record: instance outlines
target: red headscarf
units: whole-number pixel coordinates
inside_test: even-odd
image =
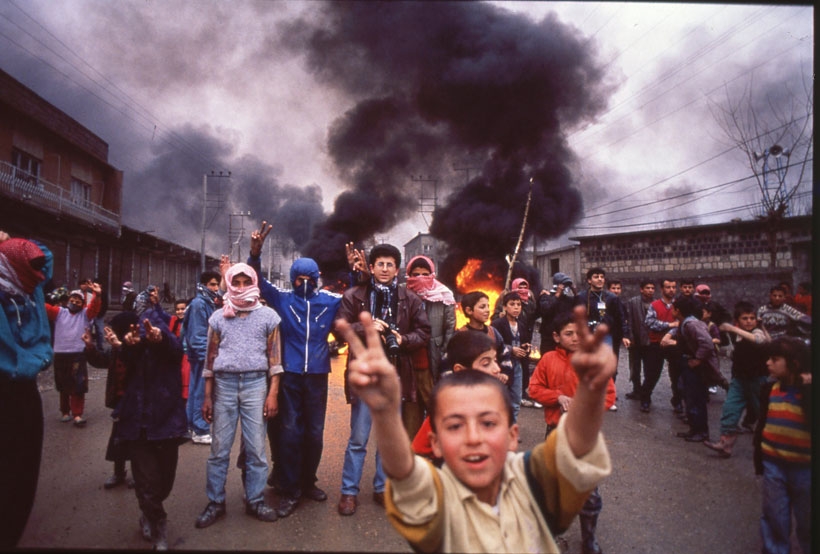
[[[24,293],[28,295],[33,293],[37,285],[45,279],[43,272],[39,270],[45,260],[45,254],[37,245],[30,241],[18,238],[10,238],[0,244],[0,286],[9,293],[20,294]]]
[[[432,260],[428,257],[419,255],[409,260],[406,269],[408,276],[406,280],[408,288],[426,301],[435,302],[442,302],[445,304],[452,305],[456,304],[452,291],[439,281],[435,279],[435,266]],[[409,276],[409,272],[416,262],[422,259],[430,269],[431,274],[426,276]]]
[[[521,298],[524,303],[528,302],[530,297],[530,293],[529,284],[527,280],[523,278],[517,278],[512,281],[511,288],[512,292],[517,292]],[[519,287],[521,283],[525,283],[528,287],[525,289],[520,289]]]

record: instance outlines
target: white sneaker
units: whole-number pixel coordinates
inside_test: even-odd
[[[211,435],[209,434],[201,435],[193,434],[192,441],[197,444],[201,444],[210,445],[212,441]]]
[[[540,402],[536,401],[533,400],[533,407],[538,409],[542,409],[543,407],[543,406]]]
[[[533,407],[533,403],[531,400],[527,399],[522,399],[521,402],[521,406],[526,407]]]
[[[608,410],[612,412],[614,412],[618,411],[617,405],[613,404]]]
[[[708,388],[708,392],[711,394],[717,394],[718,387],[717,386],[713,386]]]

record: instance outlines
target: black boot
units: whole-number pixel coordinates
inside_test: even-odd
[[[582,539],[582,554],[603,554],[603,552],[596,540],[595,535],[597,524],[598,515],[586,515],[582,513],[579,516]]]
[[[153,541],[153,550],[168,550],[167,533],[167,519],[160,519],[153,527],[153,531],[152,535]]]

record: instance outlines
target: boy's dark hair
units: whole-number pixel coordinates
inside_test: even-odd
[[[394,259],[397,268],[400,267],[401,261],[401,253],[395,246],[388,244],[380,244],[373,247],[370,252],[368,259],[369,265],[373,265],[378,257],[389,257]]]
[[[744,314],[751,313],[756,315],[756,311],[754,306],[750,302],[746,301],[740,301],[735,304],[733,314],[734,319],[737,320]]]
[[[710,300],[711,301],[702,302],[701,300],[701,306],[702,310],[704,310],[708,311],[712,314],[714,314],[717,307],[715,302]]]
[[[607,288],[609,288],[614,285],[622,285],[622,281],[618,279],[614,279],[607,282]]]
[[[606,275],[606,273],[604,269],[600,267],[591,267],[586,273],[586,279],[589,280],[593,275],[597,274]]]
[[[684,318],[691,316],[693,316],[698,319],[702,319],[702,304],[699,299],[683,296],[679,296],[672,303],[675,308],[679,310]]]
[[[647,285],[651,284],[653,285],[655,284],[653,280],[648,278],[644,278],[639,281],[639,288],[643,288]]]
[[[553,332],[560,335],[561,332],[567,325],[575,323],[575,318],[573,313],[569,311],[565,311],[557,314],[553,320]]]
[[[474,361],[483,353],[496,348],[495,342],[488,334],[462,330],[454,333],[447,346],[446,353],[447,364],[451,369],[456,363],[470,369]]]
[[[505,294],[502,299],[502,304],[506,306],[508,302],[515,300],[520,301],[518,302],[523,302],[520,295],[516,291],[512,291]]]
[[[798,376],[801,372],[811,372],[811,353],[809,348],[804,341],[796,337],[782,336],[771,341],[768,345],[766,349],[767,356],[772,357],[777,356],[785,358],[788,371],[793,376]]]
[[[208,270],[201,273],[199,280],[200,284],[206,285],[213,279],[215,279],[220,282],[222,277],[220,273],[213,271]]]
[[[175,307],[179,304],[183,304],[186,306],[188,305],[189,301],[186,299],[177,299],[173,302],[173,306]]]
[[[481,385],[488,385],[497,389],[503,398],[508,419],[508,425],[512,426],[514,422],[514,418],[512,400],[508,387],[495,377],[487,373],[472,369],[465,369],[465,370],[448,374],[440,379],[432,391],[428,408],[428,412],[432,431],[436,433],[436,424],[435,419],[438,409],[437,405],[439,392],[446,388],[453,387],[473,387]]]
[[[673,278],[665,277],[660,280],[659,284],[659,288],[663,289],[663,284],[664,282],[668,282],[677,284],[677,279]]]
[[[467,293],[462,296],[461,300],[461,304],[462,310],[466,313],[467,308],[473,309],[476,304],[483,298],[489,299],[488,295],[481,291],[473,291]]]
[[[769,292],[771,293],[776,291],[780,291],[781,292],[785,295],[787,291],[786,290],[782,285],[783,284],[779,284],[771,287]]]
[[[684,278],[680,279],[680,285],[687,285],[685,284],[692,285],[694,288],[695,283],[694,279],[690,278]]]

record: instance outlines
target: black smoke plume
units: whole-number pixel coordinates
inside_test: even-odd
[[[311,17],[284,26],[283,44],[297,53],[306,53],[308,65],[322,82],[342,89],[357,101],[330,129],[327,148],[348,187],[323,225],[316,226],[305,252],[325,265],[338,265],[345,241],[361,241],[389,229],[416,210],[419,195],[409,176],[414,172],[445,175],[464,159],[484,159],[480,174],[460,190],[445,181],[452,193],[435,212],[430,233],[447,243],[451,258],[439,266],[451,266],[469,257],[502,259],[512,252],[520,230],[527,195],[532,178],[532,203],[526,235],[546,238],[559,235],[578,219],[582,206],[581,197],[573,186],[575,157],[566,144],[566,131],[591,122],[603,109],[611,91],[592,43],[578,30],[560,22],[553,13],[538,22],[485,3],[381,3],[336,2],[318,5]]]

